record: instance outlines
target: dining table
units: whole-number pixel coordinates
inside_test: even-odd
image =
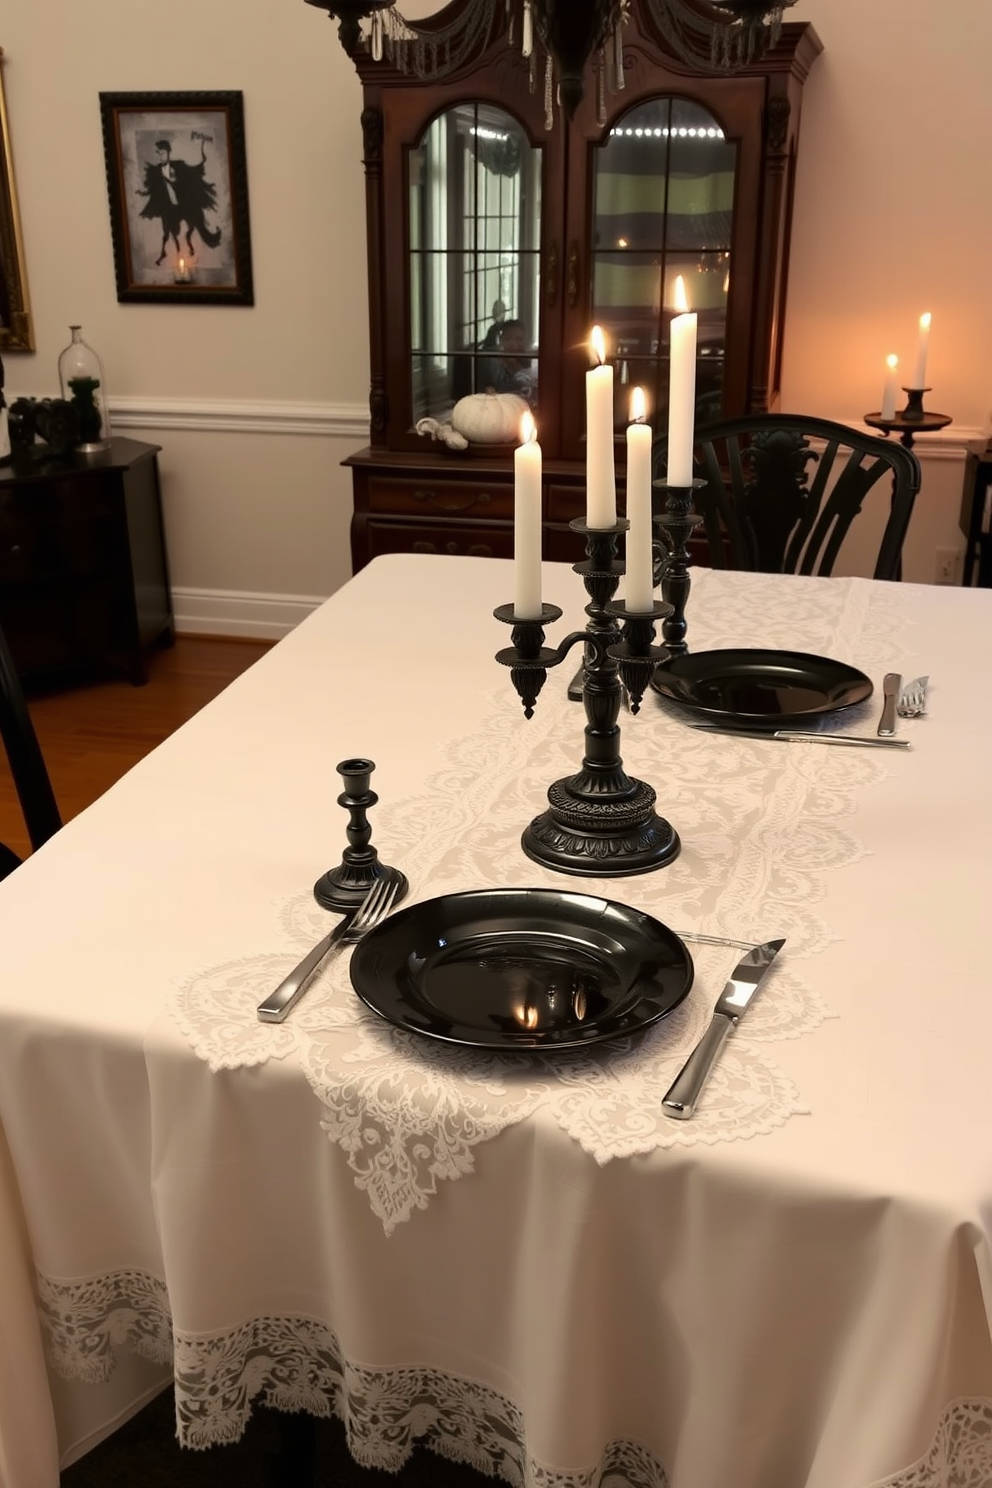
[[[493,611],[514,597],[510,560],[402,553],[377,557],[0,884],[0,1477],[3,1488],[44,1488],[164,1387],[174,1388],[179,1443],[193,1450],[237,1441],[258,1406],[341,1419],[357,1462],[396,1472],[418,1444],[521,1488],[980,1488],[992,1481],[992,769],[992,692],[982,658],[992,630],[990,590],[693,569],[685,614],[689,655],[725,648],[777,649],[840,662],[871,680],[871,695],[810,719],[810,730],[876,736],[885,673],[929,677],[926,713],[895,724],[908,748],[841,747],[698,729],[699,710],[652,689],[618,716],[624,769],[651,786],[680,850],[651,872],[559,872],[525,853],[521,834],[583,760],[585,709],[567,694],[576,659],[551,667],[530,719],[497,652],[510,640]],[[338,764],[358,758],[373,765],[367,823],[379,862],[406,875],[408,893],[384,923],[477,890],[560,891],[587,912],[618,905],[673,933],[689,967],[672,1007],[644,1026],[561,1048],[458,1039],[384,1015],[354,991],[351,948],[330,960],[283,1023],[260,1022],[256,1005],[338,920],[313,893],[351,841]],[[663,1101],[746,945],[785,942],[714,1066],[691,1120],[673,1120]],[[548,649],[586,624],[587,591],[570,564],[542,564],[542,597],[564,613],[546,632]]]

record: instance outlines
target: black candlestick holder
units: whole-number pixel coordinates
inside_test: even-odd
[[[371,828],[367,820],[367,812],[380,799],[370,788],[370,777],[376,766],[370,759],[357,758],[344,761],[336,767],[346,787],[336,802],[350,813],[346,831],[348,845],[343,851],[341,864],[322,875],[314,885],[314,896],[325,909],[346,912],[357,908],[377,880],[388,874],[400,885],[394,903],[399,903],[409,890],[408,879],[399,869],[385,867],[379,860],[377,851],[371,844]]]
[[[690,590],[688,542],[693,532],[704,518],[692,508],[693,493],[707,484],[704,479],[696,478],[687,486],[670,484],[665,478],[653,481],[653,487],[665,493],[664,510],[652,519],[660,534],[665,551],[661,559],[659,576],[662,598],[672,609],[662,628],[668,656],[682,655],[687,651],[685,609]]]
[[[671,605],[656,600],[649,612],[634,611],[612,599],[625,566],[616,559],[617,536],[628,527],[623,519],[610,529],[590,529],[584,521],[570,522],[572,529],[586,535],[587,561],[573,566],[583,579],[590,601],[586,608],[588,626],[567,636],[557,648],[544,647],[544,626],[559,619],[563,611],[552,605],[543,605],[540,619],[519,618],[510,604],[495,609],[496,619],[513,626],[511,646],[498,652],[495,659],[511,669],[511,677],[529,719],[549,669],[561,664],[576,644],[583,645],[584,755],[580,772],[554,782],[548,790],[548,809],[527,826],[520,841],[527,856],[547,867],[574,875],[602,877],[633,875],[660,868],[678,856],[681,844],[672,826],[655,812],[656,793],[651,786],[625,773],[620,752],[619,716],[624,685],[628,690],[632,712],[636,712],[656,665],[667,653],[653,643],[656,622],[671,614]]]
[[[923,396],[930,388],[915,389],[904,388],[907,398],[906,407],[891,418],[884,418],[880,412],[863,415],[865,424],[878,429],[887,437],[891,433],[897,433],[902,444],[907,448],[912,448],[915,434],[934,432],[945,427],[952,422],[952,416],[939,413],[928,413],[923,406]]]

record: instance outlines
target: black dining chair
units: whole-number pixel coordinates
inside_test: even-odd
[[[902,548],[921,481],[920,463],[910,448],[832,421],[798,414],[748,415],[697,427],[693,473],[707,482],[693,494],[712,567],[768,572],[829,575],[848,532],[869,498],[886,504],[873,578],[893,580],[900,578]],[[653,449],[654,478],[665,476],[666,440],[657,439]],[[657,493],[656,511],[662,510],[663,498]]]
[[[62,822],[44,759],[4,633],[0,627],[0,732],[32,847],[37,849],[60,829]],[[0,878],[5,877],[21,864],[21,858],[7,845],[0,843]]]

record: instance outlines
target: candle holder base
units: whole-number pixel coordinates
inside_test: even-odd
[[[555,781],[548,791],[549,809],[533,820],[522,835],[521,845],[528,858],[554,870],[581,876],[602,877],[638,875],[663,866],[678,856],[682,844],[672,825],[655,813],[656,792],[645,782],[629,779],[629,795],[609,794],[597,800],[582,793],[582,775]]]

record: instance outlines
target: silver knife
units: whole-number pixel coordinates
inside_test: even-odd
[[[818,742],[830,745],[843,745],[855,747],[873,747],[911,749],[910,740],[885,737],[839,734],[815,731],[787,730],[773,730],[756,727],[739,727],[710,723],[693,723],[691,727],[703,731],[759,739],[770,739],[791,742]]]
[[[884,700],[883,709],[877,732],[879,736],[884,737],[892,736],[895,732],[896,726],[896,708],[898,697],[902,684],[901,674],[889,673],[884,675],[883,684],[883,694]]]
[[[663,1112],[674,1119],[685,1120],[691,1117],[710,1071],[726,1039],[736,1028],[739,1020],[753,999],[768,968],[785,943],[785,938],[778,938],[755,947],[739,961],[717,1002],[709,1025],[662,1101]]]

